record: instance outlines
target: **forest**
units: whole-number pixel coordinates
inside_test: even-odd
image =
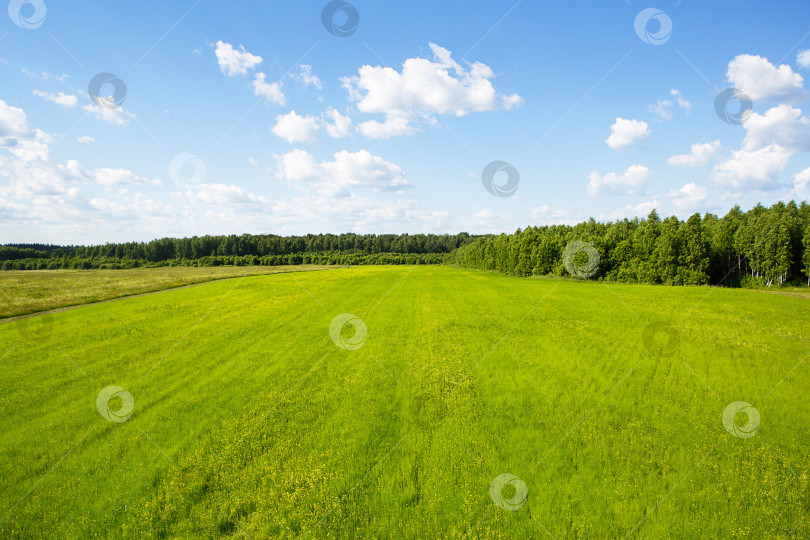
[[[591,244],[598,256],[599,264],[592,278],[621,282],[676,285],[771,286],[810,284],[810,207],[805,201],[798,205],[792,201],[788,203],[779,202],[768,208],[758,205],[745,213],[736,205],[722,219],[713,214],[694,214],[683,222],[674,216],[662,220],[654,210],[644,219],[626,219],[610,223],[599,223],[592,219],[572,227],[564,226],[527,227],[512,234],[479,238],[451,253],[451,262],[461,267],[491,270],[519,276],[568,274],[563,257],[566,246],[575,240]]]
[[[380,264],[441,264],[446,255],[472,239],[466,232],[454,235],[414,234],[361,235],[349,233],[340,235],[328,234],[311,234],[304,236],[251,235],[206,236],[187,238],[165,238],[144,242],[114,243],[86,246],[62,246],[38,244],[13,244],[0,246],[0,262],[3,270],[80,269],[100,268],[105,269],[164,266],[281,265],[316,264],[349,265]]]
[[[36,244],[0,245],[0,264],[3,270],[122,268],[158,266],[275,265],[319,264],[334,265],[402,264],[449,264],[466,268],[490,270],[518,276],[564,276],[572,273],[565,260],[566,247],[576,242],[590,247],[575,255],[577,264],[595,256],[598,260],[590,279],[621,282],[676,285],[766,286],[810,285],[810,204],[789,202],[766,207],[759,204],[745,213],[737,205],[721,218],[713,214],[695,214],[684,221],[672,216],[662,219],[654,209],[647,217],[603,223],[591,219],[573,226],[561,225],[529,227],[511,234],[474,236],[467,233],[437,235],[431,234],[401,235],[313,234],[302,236],[252,235],[209,236],[87,246],[60,246]]]

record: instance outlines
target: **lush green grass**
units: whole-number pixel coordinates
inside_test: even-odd
[[[92,306],[0,327],[2,366],[0,373],[0,536],[7,537],[250,537],[528,537],[589,538],[732,537],[771,538],[810,535],[808,360],[810,317],[806,299],[741,290],[639,286],[522,279],[442,267],[364,267],[312,273],[249,277]],[[750,402],[761,414],[760,430],[749,439],[733,437],[723,426],[722,412],[733,401]],[[96,409],[97,394],[108,385],[119,385],[134,396],[134,412],[126,423],[109,422]],[[355,351],[338,348],[329,336],[330,321],[343,312],[361,317],[369,330],[365,343]],[[498,507],[490,496],[491,481],[505,472],[519,477],[529,490],[525,505],[513,512]],[[657,321],[669,324],[679,340],[667,343],[664,330],[644,341],[645,329]],[[515,489],[508,485],[501,495],[510,499]]]
[[[253,266],[185,267],[141,268],[120,270],[52,270],[30,271],[0,271],[0,318],[42,311],[62,307],[95,302],[131,295],[157,291],[192,284],[240,276],[334,268],[326,266],[304,265],[272,267]]]

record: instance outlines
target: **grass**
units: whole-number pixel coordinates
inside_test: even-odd
[[[326,266],[305,265],[299,266],[264,267],[260,266],[180,267],[143,268],[119,270],[53,270],[31,271],[0,271],[0,318],[15,316],[58,308],[95,302],[216,280],[242,276],[334,268]]]
[[[736,537],[773,538],[810,535],[808,362],[810,315],[805,299],[743,290],[657,287],[523,279],[443,267],[363,267],[324,272],[248,277],[98,305],[0,325],[0,364],[0,536],[86,538],[308,537],[497,538],[531,537],[584,538]],[[723,426],[722,413],[734,401],[748,402],[762,414],[760,428],[752,438],[736,438]],[[133,415],[122,424],[106,420],[95,406],[100,390],[117,384],[134,397]],[[358,316],[367,328],[367,338],[357,350],[340,349],[330,338],[330,322],[343,312]],[[503,473],[519,478],[492,498],[491,483]],[[522,481],[529,495],[513,511],[497,506],[520,494]],[[346,325],[342,343],[359,341]]]

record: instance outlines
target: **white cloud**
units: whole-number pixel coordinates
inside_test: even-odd
[[[791,156],[789,151],[778,145],[770,145],[754,151],[743,150],[735,151],[728,160],[715,166],[712,178],[719,185],[739,191],[748,191],[752,190],[765,191],[777,190],[780,186],[777,179],[779,173],[785,169]]]
[[[364,150],[353,153],[344,150],[334,154],[334,161],[316,162],[315,158],[304,150],[296,149],[277,158],[276,177],[298,186],[311,186],[323,195],[336,195],[347,196],[351,188],[369,189],[375,191],[387,191],[401,192],[410,187],[402,168]]]
[[[638,141],[644,139],[652,133],[646,122],[638,120],[630,120],[619,117],[611,127],[611,134],[606,141],[609,146],[615,150],[619,150],[633,144]]]
[[[23,66],[22,72],[27,75],[47,82],[52,79],[59,82],[63,82],[70,77],[66,74],[59,75],[51,74],[43,70],[38,74],[31,71],[24,67]]]
[[[423,210],[418,208],[416,201],[410,200],[391,201],[374,199],[354,194],[344,197],[327,197],[308,194],[289,201],[281,201],[270,208],[268,215],[264,216],[261,222],[265,226],[269,223],[277,230],[285,234],[303,234],[309,231],[333,228],[337,222],[341,230],[354,232],[359,234],[377,232],[381,230],[403,230],[417,232],[442,232],[449,214],[447,211]]]
[[[716,183],[733,191],[725,196],[736,196],[745,191],[773,191],[783,186],[778,181],[779,174],[786,169],[791,157],[796,154],[810,152],[810,118],[803,116],[801,110],[785,104],[780,104],[769,109],[763,114],[753,113],[745,124],[746,136],[740,150],[734,152],[726,161],[715,166],[712,178]]]
[[[520,95],[516,94],[511,94],[509,95],[505,95],[501,97],[501,102],[503,109],[510,110],[519,106],[525,101]]]
[[[793,188],[790,193],[802,200],[807,200],[810,196],[810,168],[809,168],[794,175],[794,181]]]
[[[281,83],[277,82],[269,83],[265,82],[266,76],[264,73],[260,72],[255,75],[253,83],[254,90],[254,94],[258,96],[263,96],[267,101],[272,102],[278,105],[285,105],[286,99],[281,89]]]
[[[531,210],[534,221],[539,225],[566,225],[573,226],[585,220],[585,216],[580,211],[566,210],[555,210],[545,204],[538,207],[532,208]]]
[[[757,150],[773,144],[778,144],[792,153],[805,152],[810,152],[810,118],[803,117],[801,110],[782,104],[770,109],[763,115],[753,113],[744,125],[747,133],[743,143],[743,149],[750,151]]]
[[[24,111],[20,108],[7,105],[3,100],[0,100],[0,141],[6,137],[18,137],[25,136],[31,133],[31,128],[27,121],[27,117]]]
[[[110,109],[93,104],[88,104],[83,107],[83,110],[87,113],[91,114],[100,120],[115,125],[124,125],[136,117],[136,115],[127,111],[122,107]]]
[[[788,103],[800,101],[807,98],[803,86],[803,79],[801,75],[794,73],[791,67],[787,65],[781,65],[777,68],[766,59],[757,55],[742,54],[734,58],[728,65],[727,78],[736,88],[742,91],[755,102],[759,101],[768,102],[783,102]]]
[[[719,140],[708,143],[691,145],[691,154],[676,155],[668,158],[667,163],[672,166],[689,167],[697,167],[706,165],[711,159],[722,147],[721,142]]]
[[[704,205],[708,192],[706,188],[693,183],[685,184],[680,190],[671,190],[667,197],[673,200],[673,202],[679,210],[693,212]]]
[[[643,193],[644,188],[650,177],[651,173],[647,167],[640,165],[631,165],[625,173],[609,173],[603,176],[597,171],[593,171],[589,176],[590,181],[587,187],[587,192],[589,196],[596,197],[603,194],[618,195],[630,195]]]
[[[215,52],[221,72],[228,76],[246,75],[248,70],[261,63],[263,59],[246,51],[244,46],[240,45],[238,50],[231,45],[220,40],[216,42]]]
[[[660,100],[654,105],[649,105],[648,110],[656,115],[663,120],[670,120],[672,117],[672,111],[670,110],[673,105],[673,101],[669,99]],[[689,101],[685,99],[679,91],[675,89],[670,89],[670,95],[676,99],[678,106],[688,114],[690,112],[693,105]]]
[[[150,199],[139,192],[129,197],[122,197],[117,201],[96,197],[89,200],[89,206],[101,213],[105,222],[132,221],[141,224],[145,221],[152,221],[152,217],[162,217],[172,213],[172,206],[168,204],[162,204]]]
[[[59,105],[66,108],[74,108],[78,103],[78,97],[75,95],[65,94],[62,92],[55,94],[37,90],[33,90],[33,94],[45,100]]]
[[[151,180],[138,176],[129,170],[121,169],[101,168],[93,171],[88,175],[100,184],[108,186],[125,186],[138,185],[150,183],[154,185],[161,185],[162,183],[158,180]],[[75,161],[68,163],[76,163]]]
[[[691,112],[693,104],[687,100],[682,96],[681,92],[675,89],[671,89],[670,94],[671,96],[675,97],[678,103],[679,107],[687,113]]]
[[[654,200],[633,205],[629,204],[622,208],[616,210],[611,213],[609,217],[610,220],[621,220],[625,218],[630,218],[639,217],[643,218],[648,216],[653,209],[660,209],[660,203],[657,198]]]
[[[0,187],[0,196],[21,200],[48,208],[45,213],[53,211],[59,216],[68,211],[77,212],[77,206],[87,206],[87,202],[79,196],[76,184],[92,184],[108,186],[137,185],[149,183],[159,185],[160,181],[143,179],[128,170],[104,168],[88,170],[75,160],[70,160],[63,164],[54,162],[50,154],[50,145],[54,142],[51,136],[37,129],[32,129],[23,110],[9,106],[0,99],[0,177],[9,181]]]
[[[492,232],[495,231],[505,231],[509,229],[509,216],[502,214],[497,214],[491,209],[484,209],[478,211],[471,215],[465,217],[462,221],[461,226],[466,230],[475,230]]]
[[[318,120],[314,117],[306,115],[304,116],[297,115],[293,109],[289,114],[277,116],[275,125],[272,129],[273,133],[279,137],[289,142],[311,142],[314,138],[315,132],[319,129]]]
[[[648,110],[663,120],[671,120],[672,116],[671,108],[673,104],[673,102],[669,100],[660,100],[654,105],[649,105]]]
[[[333,122],[331,123],[325,122],[324,127],[329,135],[334,138],[345,138],[350,134],[352,122],[351,118],[342,114],[336,110],[331,108],[326,111],[325,116]]]
[[[79,136],[77,137],[77,141],[81,144],[90,144],[95,142],[95,138],[91,136]]]
[[[0,222],[5,221],[20,221],[28,219],[33,216],[29,215],[28,209],[24,206],[0,199]]]
[[[385,115],[385,122],[376,121],[360,124],[361,132],[376,138],[412,133],[415,129],[409,125],[418,118],[431,119],[439,115],[463,116],[475,112],[514,108],[522,102],[522,98],[515,94],[507,96],[499,95],[489,79],[495,78],[491,67],[479,62],[468,63],[465,68],[453,60],[450,51],[430,42],[433,59],[411,58],[404,60],[401,71],[386,67],[365,65],[359,68],[357,76],[342,78],[343,87],[347,89],[351,101],[356,101],[359,112]]]
[[[65,166],[54,163],[50,156],[49,147],[53,139],[39,130],[33,130],[28,134],[18,137],[0,140],[0,177],[8,181],[0,187],[0,198],[18,199],[29,202],[38,196],[51,196],[66,195],[69,191],[69,183],[83,179],[83,175],[77,178],[72,175],[72,171]],[[4,104],[0,99],[0,110]]]
[[[362,122],[357,126],[365,137],[372,139],[382,139],[389,138],[393,136],[409,135],[415,133],[415,128],[410,124],[410,120],[405,117],[389,117],[383,123],[373,120]]]
[[[797,56],[797,64],[802,68],[806,69],[810,69],[810,50],[802,50]]]
[[[296,78],[299,81],[306,87],[311,85],[318,89],[322,89],[322,84],[320,80],[317,76],[312,73],[312,69],[310,65],[299,65],[300,70]]]
[[[185,195],[190,201],[213,205],[266,205],[271,202],[264,197],[250,193],[239,186],[212,183],[207,183],[196,186],[194,190],[187,191]]]

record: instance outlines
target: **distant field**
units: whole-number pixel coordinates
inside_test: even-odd
[[[546,538],[777,538],[810,536],[810,358],[810,314],[806,299],[744,290],[642,286],[515,278],[490,273],[424,266],[344,268],[329,272],[255,276],[111,302],[0,325],[0,538],[222,538],[232,536],[252,538]]]
[[[304,265],[296,266],[264,267],[260,266],[180,267],[142,268],[119,270],[76,270],[0,271],[0,318],[36,312],[61,307],[82,304],[220,279],[239,276],[315,270],[336,267]]]

